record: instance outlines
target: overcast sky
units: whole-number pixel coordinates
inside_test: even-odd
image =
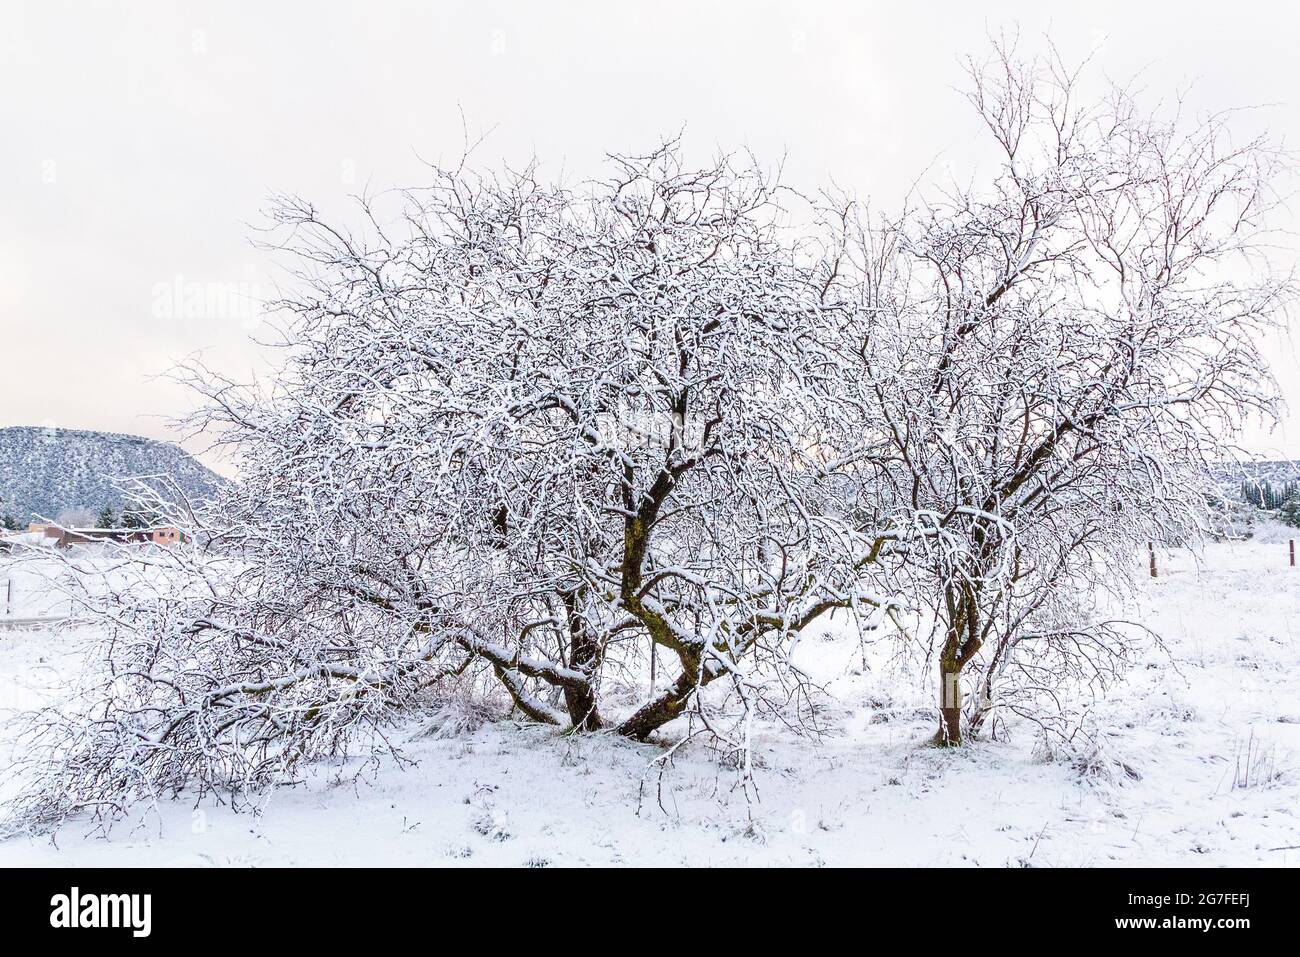
[[[786,180],[813,188],[829,178],[889,206],[923,170],[960,173],[977,129],[960,95],[960,55],[986,51],[988,33],[1019,26],[1022,49],[1039,48],[1048,33],[1069,57],[1096,51],[1098,66],[1117,79],[1140,75],[1153,100],[1193,84],[1190,103],[1198,109],[1270,104],[1243,120],[1295,143],[1300,137],[1300,100],[1293,47],[1300,23],[1295,5],[1278,3],[849,3],[382,2],[60,3],[0,1],[0,425],[49,425],[167,436],[164,417],[185,410],[189,397],[156,376],[180,358],[201,351],[209,364],[239,376],[258,364],[256,299],[273,292],[273,261],[249,245],[250,228],[271,190],[298,192],[330,211],[361,187],[418,184],[421,158],[456,157],[462,144],[462,110],[472,131],[493,130],[477,157],[484,163],[538,156],[556,172],[594,173],[604,152],[636,150],[684,126],[688,152],[747,145],[767,160],[786,156]],[[1251,438],[1258,451],[1300,456],[1300,378],[1293,344],[1274,343],[1277,373],[1295,410],[1281,432]]]

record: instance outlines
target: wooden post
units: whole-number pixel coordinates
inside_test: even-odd
[[[1291,567],[1295,567],[1296,563],[1295,546],[1295,539],[1289,539],[1289,563]]]
[[[1154,550],[1153,542],[1148,542],[1150,577],[1155,578],[1157,577],[1157,569],[1156,556]]]
[[[5,614],[10,616],[12,607],[12,579],[6,579],[6,591]],[[1294,557],[1292,562],[1294,565]]]

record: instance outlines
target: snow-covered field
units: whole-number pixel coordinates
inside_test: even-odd
[[[855,672],[856,648],[849,642],[822,642],[816,658],[840,707],[827,712],[834,724],[819,743],[768,728],[757,736],[757,800],[747,800],[729,771],[703,743],[680,749],[664,776],[646,769],[664,749],[605,736],[564,736],[506,721],[442,739],[408,733],[413,768],[386,766],[357,782],[354,766],[320,767],[310,783],[266,796],[256,813],[213,803],[178,802],[116,827],[106,840],[73,825],[49,838],[19,838],[0,843],[0,865],[501,865],[674,864],[1078,866],[1300,865],[1300,569],[1288,568],[1285,542],[1208,545],[1199,561],[1186,552],[1162,556],[1161,578],[1144,582],[1133,615],[1164,635],[1174,661],[1153,649],[1093,710],[1094,726],[1105,731],[1111,773],[1084,775],[1068,762],[1044,760],[1029,727],[1012,728],[1008,739],[944,751],[922,746],[934,729],[923,686],[887,696],[881,677]],[[0,698],[7,707],[29,703],[52,677],[73,666],[55,638],[41,630],[0,631]]]

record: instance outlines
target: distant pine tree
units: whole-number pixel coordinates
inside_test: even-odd
[[[1253,504],[1262,509],[1270,511],[1276,510],[1280,502],[1279,496],[1269,480],[1253,483],[1255,494],[1250,500]]]
[[[1275,487],[1270,480],[1247,480],[1240,484],[1240,498],[1246,503],[1267,511],[1276,511],[1282,508],[1286,502],[1300,496],[1300,483],[1295,480],[1287,480]]]
[[[1247,481],[1242,484],[1242,499],[1248,503],[1262,509],[1271,510],[1277,508],[1276,494],[1271,484],[1267,479],[1263,481]]]
[[[112,507],[106,505],[99,513],[97,520],[97,527],[101,529],[110,529],[116,527],[115,517]]]
[[[1285,524],[1293,527],[1300,528],[1300,498],[1286,500],[1278,511],[1278,517]]]
[[[1280,504],[1278,510],[1278,517],[1284,524],[1294,527],[1300,528],[1300,490],[1295,483],[1287,483],[1288,493]]]
[[[162,524],[162,518],[155,512],[124,511],[121,519],[122,527],[132,529],[145,529],[154,527]]]

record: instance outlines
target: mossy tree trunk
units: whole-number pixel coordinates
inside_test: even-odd
[[[639,709],[618,727],[618,733],[642,741],[660,727],[675,719],[685,711],[691,695],[696,691],[700,679],[698,664],[687,656],[682,659],[683,671],[668,689]]]

